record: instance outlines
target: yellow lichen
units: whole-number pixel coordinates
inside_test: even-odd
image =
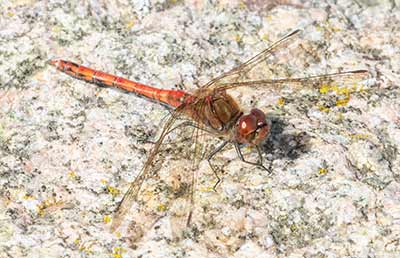
[[[76,238],[73,243],[77,246],[80,244],[81,240],[80,238]]]
[[[70,171],[68,174],[68,176],[72,179],[76,179],[77,177],[77,175],[75,171]]]
[[[32,195],[26,194],[22,197],[24,200],[35,200],[35,199]]]
[[[325,94],[329,92],[330,90],[330,86],[328,85],[323,85],[319,88],[321,89],[319,90],[321,94]]]
[[[108,215],[107,215],[103,217],[103,221],[106,225],[107,224],[111,222],[111,217]]]
[[[269,22],[274,20],[274,17],[270,15],[269,15],[264,18],[264,19]]]
[[[357,90],[357,85],[353,85],[352,87],[340,87],[337,85],[330,85],[324,84],[320,86],[319,92],[322,94],[326,94],[329,92],[334,92],[339,95],[346,95],[346,96],[357,91],[359,91],[363,90],[363,88],[359,88],[361,89]]]
[[[120,190],[112,186],[108,186],[107,189],[110,194],[114,197],[118,196],[120,194]]]
[[[131,19],[133,20],[128,21],[127,26],[126,24],[127,28],[127,29],[131,29],[135,24],[135,20]]]
[[[278,99],[278,104],[279,106],[283,106],[285,103],[285,99],[282,97]]]
[[[350,96],[346,96],[346,98],[337,100],[336,102],[336,106],[345,106],[349,103],[350,99]]]
[[[246,9],[246,3],[244,1],[240,1],[238,6],[240,10],[241,9]]]
[[[325,175],[327,173],[327,169],[325,168],[320,168],[318,172],[320,175]]]
[[[162,212],[167,210],[167,206],[164,204],[159,204],[157,208],[157,210]]]
[[[205,193],[214,191],[213,187],[215,185],[216,181],[213,183],[213,186],[210,186],[201,187],[197,190],[200,192],[204,192]]]
[[[321,106],[319,108],[320,111],[327,113],[331,110],[330,109],[329,107]]]
[[[113,254],[112,254],[114,258],[122,258],[122,254],[126,251],[120,247],[114,247],[113,252]]]
[[[241,42],[242,38],[239,34],[236,34],[235,37],[235,41],[237,42]]]
[[[272,194],[272,191],[270,187],[268,186],[267,186],[262,190],[267,194]]]
[[[37,205],[38,215],[42,217],[45,215],[45,212],[48,208],[53,207],[60,206],[64,204],[64,202],[62,201],[57,201],[54,197],[50,197],[50,198],[43,201],[39,204]]]
[[[317,31],[322,32],[324,31],[324,29],[320,24],[316,24],[315,28],[316,28]]]
[[[269,35],[266,33],[264,33],[261,37],[261,39],[265,41],[269,41]]]
[[[93,241],[91,241],[87,243],[82,243],[79,247],[79,251],[83,252],[87,254],[93,254],[93,252],[90,248],[94,245],[95,242]]]
[[[370,137],[368,134],[351,134],[350,137],[354,139],[366,139]]]
[[[332,26],[330,27],[333,32],[338,32],[342,31],[342,29],[338,27],[334,27]]]

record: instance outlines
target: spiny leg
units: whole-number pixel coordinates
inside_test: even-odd
[[[259,147],[260,146],[256,146],[256,147],[258,154],[259,158],[258,162],[253,162],[245,160],[241,151],[240,147],[238,143],[235,143],[234,145],[239,158],[243,162],[252,165],[257,166],[271,173],[271,171],[270,167],[268,168],[266,168],[263,164],[263,160],[261,151]]]
[[[216,190],[216,188],[221,181],[221,179],[218,174],[215,168],[211,162],[211,159],[220,151],[227,145],[228,141],[224,141],[224,142],[211,152],[207,159],[209,165],[213,171],[214,174],[217,179],[217,182],[214,184],[213,189],[215,192]]]
[[[257,145],[256,147],[259,157],[259,162],[262,166],[263,162],[262,151],[261,152],[260,146]],[[272,166],[272,162],[271,161],[268,167],[269,168],[267,168],[263,166],[264,169],[270,174],[272,173],[271,166]]]

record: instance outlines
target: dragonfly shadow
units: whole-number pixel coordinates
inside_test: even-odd
[[[300,132],[291,125],[290,125],[282,119],[278,117],[271,117],[270,119],[272,123],[270,136],[263,146],[263,150],[267,155],[267,160],[283,159],[294,160],[298,158],[303,154],[309,152],[311,146],[310,142],[311,136],[305,132]]]

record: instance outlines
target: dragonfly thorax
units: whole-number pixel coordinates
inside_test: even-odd
[[[186,111],[190,117],[191,117],[196,121],[201,123],[212,129],[214,131],[219,134],[228,134],[237,122],[242,113],[237,103],[233,99],[232,97],[224,92],[214,92],[214,93],[198,99],[188,106],[191,108],[186,109]]]
[[[239,118],[238,123],[236,129],[236,133],[235,137],[238,142],[254,146],[257,145],[265,139],[267,138],[270,131],[270,124],[267,120],[264,112],[254,107],[249,114],[243,115]]]

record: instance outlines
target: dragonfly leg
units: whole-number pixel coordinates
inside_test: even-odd
[[[238,155],[238,156],[242,162],[252,165],[257,166],[271,173],[271,171],[270,167],[268,168],[263,165],[263,160],[261,151],[259,147],[260,146],[256,146],[256,147],[258,154],[259,158],[257,162],[253,162],[245,160],[241,151],[240,147],[238,143],[235,143],[235,148]]]
[[[190,225],[193,213],[194,201],[194,194],[195,180],[195,176],[192,176],[192,178],[190,188],[190,210],[187,216],[186,221],[186,227],[189,227]]]
[[[227,145],[228,141],[224,141],[224,142],[211,152],[208,157],[207,160],[209,164],[209,165],[213,171],[214,174],[217,179],[217,182],[214,184],[213,189],[215,192],[216,190],[216,188],[221,181],[221,179],[218,174],[217,171],[211,161],[211,159]]]
[[[256,148],[259,156],[259,162],[262,166],[262,168],[266,170],[269,174],[272,173],[271,166],[272,166],[272,162],[270,162],[270,166],[269,164],[268,168],[263,166],[262,163],[263,165],[263,161],[262,152],[259,146],[257,144]]]

